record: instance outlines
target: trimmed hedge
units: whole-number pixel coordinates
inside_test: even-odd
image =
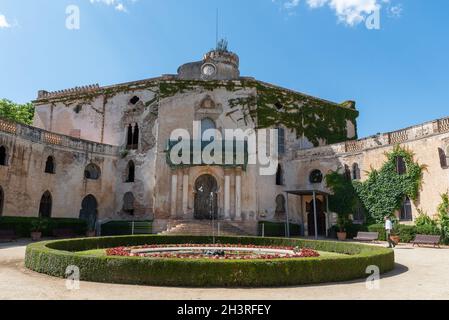
[[[152,234],[152,221],[135,221],[133,229],[133,221],[112,221],[107,223],[106,223],[101,226],[101,236],[113,236],[128,235],[132,235],[134,230],[134,235],[147,234]]]
[[[80,219],[60,218],[56,218],[42,219],[35,217],[0,217],[0,230],[14,230],[17,236],[25,238],[31,237],[30,236],[32,225],[34,221],[42,220],[46,221],[47,227],[42,231],[43,235],[47,237],[53,235],[53,230],[58,229],[69,229],[73,231],[76,235],[85,235],[87,229],[87,225],[86,221]]]
[[[259,236],[262,236],[262,225],[264,225],[264,235],[267,237],[286,237],[286,223],[266,222],[259,222],[259,227],[258,232]],[[302,226],[297,224],[290,224],[290,235],[293,236],[301,236],[302,234]]]
[[[53,241],[32,244],[27,247],[25,262],[26,267],[34,271],[57,277],[64,277],[67,266],[78,266],[80,270],[81,280],[106,283],[165,286],[208,287],[256,287],[287,286],[346,281],[367,277],[366,270],[368,266],[377,265],[383,274],[394,269],[394,252],[387,248],[350,243],[273,238],[230,237],[220,237],[216,239],[221,243],[308,247],[312,249],[347,254],[342,256],[311,258],[264,260],[212,260],[152,259],[137,257],[117,257],[81,255],[75,252],[97,249],[102,249],[123,246],[135,246],[149,244],[158,244],[211,243],[211,237],[171,236],[156,236],[132,236],[93,238]]]

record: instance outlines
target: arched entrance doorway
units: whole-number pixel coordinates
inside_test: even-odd
[[[196,180],[195,187],[194,215],[195,219],[206,220],[217,219],[218,215],[218,198],[217,194],[218,190],[218,185],[217,181],[213,176],[209,175],[203,175]]]
[[[84,220],[87,222],[88,230],[91,231],[95,230],[95,226],[97,221],[97,215],[98,213],[97,208],[98,204],[96,198],[92,195],[88,195],[83,199],[82,203],[82,207],[80,211],[80,219]]]
[[[318,199],[316,200],[316,204],[317,224],[318,236],[325,236],[326,234],[326,216],[324,212],[324,206],[322,201]],[[314,204],[312,200],[311,202],[307,203],[308,223],[308,235],[311,236],[315,236],[315,225],[314,208]]]

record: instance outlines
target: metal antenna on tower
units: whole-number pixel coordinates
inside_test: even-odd
[[[217,7],[216,14],[216,47],[218,47],[219,35],[219,10]]]

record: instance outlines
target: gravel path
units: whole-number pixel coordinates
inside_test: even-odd
[[[81,282],[80,290],[70,291],[66,289],[65,280],[38,274],[25,269],[23,264],[26,242],[19,242],[11,244],[0,244],[0,299],[74,299],[78,300],[91,299],[143,299],[198,300],[202,299],[233,300],[246,300],[253,299],[257,300],[272,299],[277,300],[300,299],[306,300],[327,299],[445,299],[449,300],[449,249],[415,248],[408,246],[400,246],[395,250],[397,266],[396,270],[383,276],[380,282],[380,290],[368,290],[364,281],[357,281],[345,283],[283,288],[249,289],[197,289],[152,287],[117,285]]]

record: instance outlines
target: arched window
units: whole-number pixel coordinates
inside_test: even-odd
[[[101,172],[100,168],[96,165],[92,163],[85,168],[85,178],[91,180],[98,180],[101,176]]]
[[[54,158],[51,156],[50,155],[47,159],[45,169],[45,173],[50,174],[55,174],[55,167]]]
[[[279,164],[277,169],[276,176],[276,185],[278,186],[282,186],[284,183],[283,170],[281,165]]]
[[[315,184],[322,183],[323,179],[323,175],[321,171],[319,170],[313,170],[310,175],[309,178],[309,182],[313,184]]]
[[[140,134],[139,130],[139,126],[136,124],[134,128],[133,139],[133,143],[134,149],[138,149],[139,141],[139,134]]]
[[[136,123],[134,127],[130,124],[129,123],[127,130],[127,142],[126,149],[129,150],[134,150],[138,149],[139,139],[139,127]]]
[[[135,199],[133,193],[129,192],[125,194],[123,200],[123,212],[130,215],[134,215],[135,210],[134,205]]]
[[[407,169],[405,161],[403,157],[399,156],[396,159],[396,168],[397,172],[399,175],[403,175],[407,173]]]
[[[401,209],[400,216],[400,220],[405,221],[412,221],[413,219],[412,211],[412,207],[410,199],[407,196],[406,198],[403,205]]]
[[[48,191],[46,191],[43,195],[40,202],[39,211],[39,217],[42,218],[51,218],[52,208],[52,197],[50,192]]]
[[[128,163],[127,170],[127,176],[126,181],[127,183],[131,183],[135,182],[135,165],[133,161],[131,161]]]
[[[127,149],[132,149],[133,143],[133,129],[131,124],[130,123],[127,129]]]
[[[5,147],[4,146],[0,146],[0,166],[6,166],[7,164],[7,151]]]
[[[348,165],[345,164],[344,167],[344,176],[347,181],[351,181],[351,171]]]
[[[3,214],[4,206],[4,192],[2,187],[0,187],[0,218]]]
[[[203,118],[201,122],[201,140],[204,141],[210,141],[208,140],[204,140],[204,134],[207,130],[212,129],[216,129],[216,125],[214,121],[212,119],[208,118]]]
[[[82,201],[80,213],[80,219],[85,220],[87,223],[88,231],[94,231],[96,225],[98,213],[98,203],[96,199],[93,195],[87,195]]]
[[[352,179],[355,180],[360,180],[361,176],[360,169],[358,163],[354,163],[352,167]]]
[[[284,195],[281,194],[277,196],[275,200],[276,204],[276,208],[275,212],[277,215],[281,214],[285,214],[286,212],[286,199]]]
[[[438,148],[440,162],[441,168],[446,169],[448,168],[448,160],[449,154],[446,153],[442,148]]]

